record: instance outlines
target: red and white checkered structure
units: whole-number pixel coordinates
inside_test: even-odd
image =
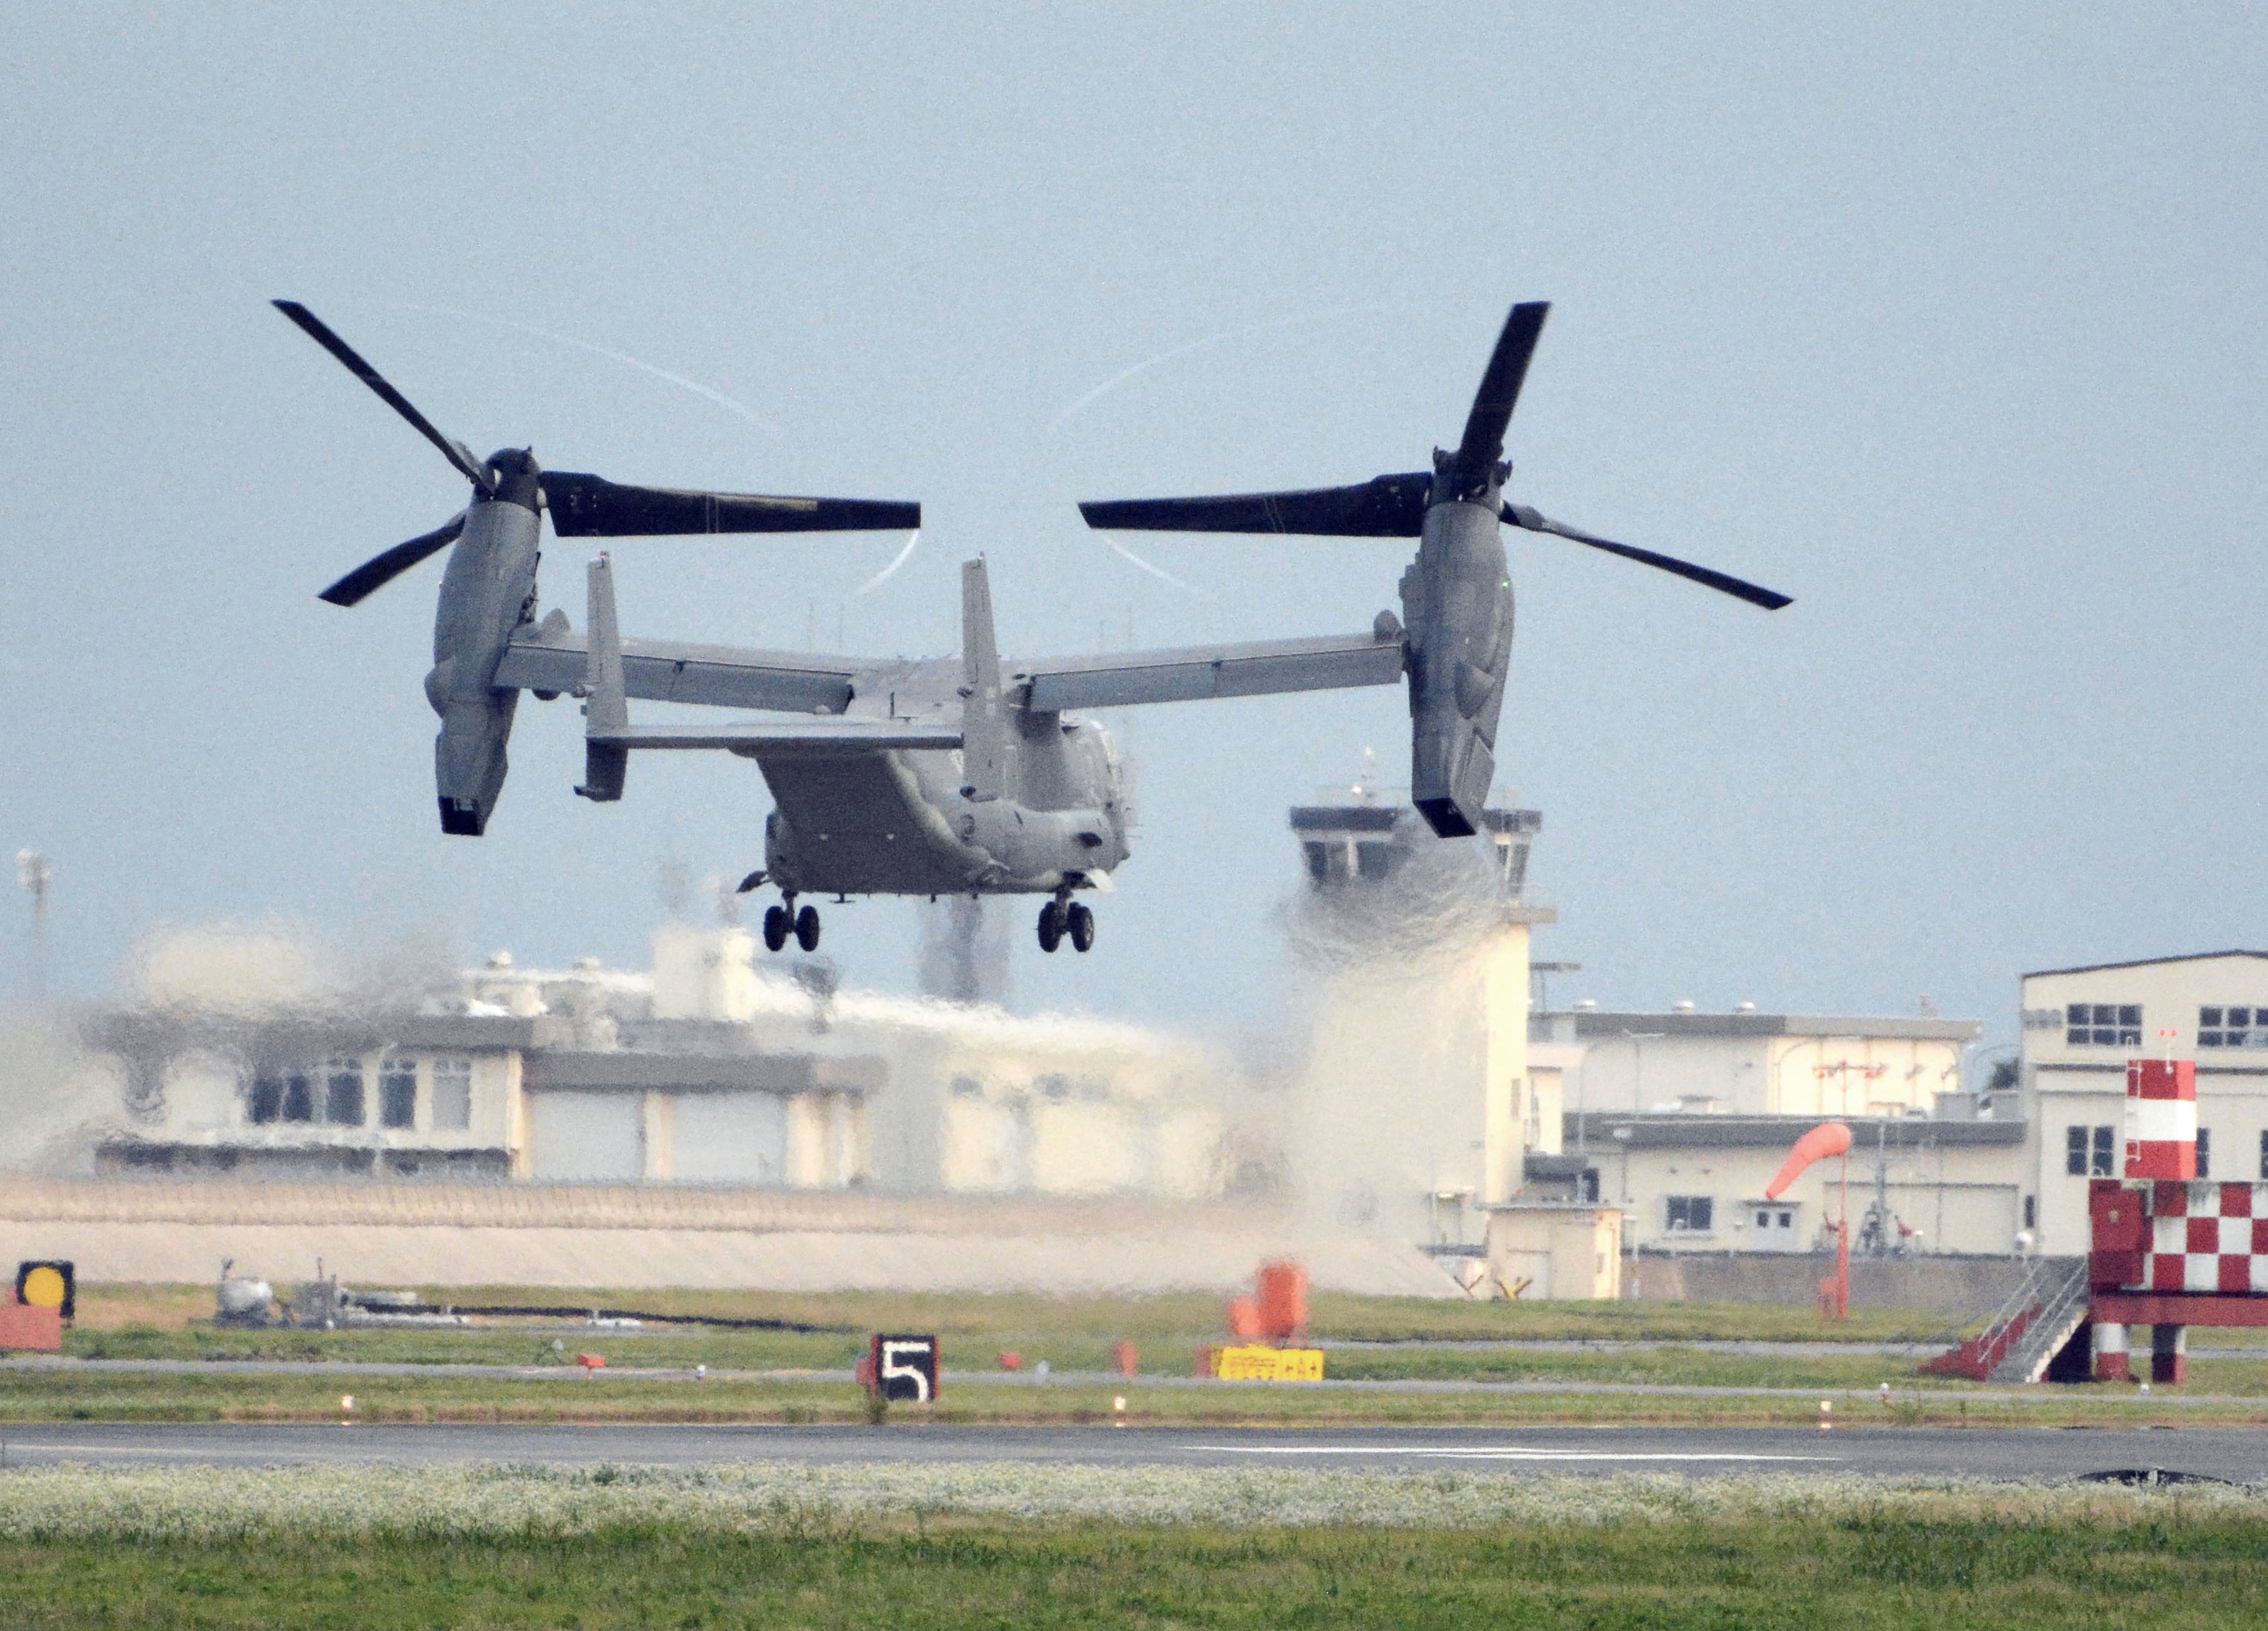
[[[2099,1180],[2090,1187],[2095,1248],[2090,1259],[2090,1282],[2098,1288],[2167,1294],[2268,1295],[2268,1184],[2193,1182],[2127,1185]]]
[[[2177,1383],[2185,1377],[2186,1326],[2268,1326],[2268,1184],[2211,1182],[2198,1179],[2195,1071],[2193,1061],[2135,1059],[2128,1066],[2124,1180],[2095,1179],[2088,1185],[2092,1241],[2088,1273],[2097,1379],[2130,1379],[2126,1327],[2146,1324],[2153,1329],[2152,1378]]]
[[[2196,1178],[2197,1114],[2194,1061],[2134,1059],[2128,1064],[2124,1173],[2126,1177],[2157,1180],[2183,1180]]]

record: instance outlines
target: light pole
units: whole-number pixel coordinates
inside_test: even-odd
[[[28,848],[19,849],[16,857],[18,882],[33,897],[33,918],[29,981],[34,1001],[44,1001],[46,992],[47,936],[47,901],[53,867],[44,856]]]

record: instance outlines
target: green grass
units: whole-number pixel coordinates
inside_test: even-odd
[[[683,1330],[663,1335],[595,1330],[571,1323],[452,1331],[230,1331],[199,1323],[210,1303],[203,1288],[87,1286],[66,1351],[79,1357],[213,1360],[211,1372],[180,1376],[0,1369],[0,1421],[314,1421],[336,1419],[340,1394],[354,1392],[361,1419],[379,1421],[855,1421],[858,1399],[845,1384],[718,1376],[701,1383],[612,1375],[628,1367],[725,1371],[848,1370],[874,1329],[937,1331],[950,1368],[985,1370],[1005,1350],[1064,1372],[1108,1370],[1116,1341],[1135,1341],[1145,1376],[1187,1376],[1197,1347],[1219,1339],[1219,1300],[1205,1295],[1057,1298],[1035,1295],[783,1294],[696,1291],[564,1293],[530,1287],[426,1291],[431,1302],[579,1303],[843,1326],[818,1332]],[[1545,1352],[1404,1347],[1334,1349],[1326,1362],[1332,1378],[1870,1390],[1888,1379],[1901,1396],[1894,1409],[1917,1421],[2268,1421],[2268,1363],[2196,1360],[2186,1391],[2262,1400],[2199,1413],[2136,1399],[2129,1388],[2043,1389],[2018,1406],[1968,1401],[1971,1384],[1917,1376],[1911,1362],[1861,1354],[1733,1354],[1674,1346],[1642,1351]],[[1370,1395],[1280,1389],[1167,1390],[1137,1382],[1107,1388],[954,1386],[943,1411],[949,1419],[1008,1422],[1108,1419],[1111,1395],[1126,1391],[1136,1420],[1198,1422],[1780,1421],[1813,1419],[1816,1401],[1641,1399],[1571,1392],[1552,1397]],[[1673,1340],[1717,1335],[1756,1341],[1915,1339],[1933,1320],[1878,1310],[1828,1326],[1806,1309],[1675,1303],[1475,1303],[1328,1296],[1314,1300],[1315,1334],[1371,1340],[1528,1337]],[[436,1369],[405,1378],[250,1376],[217,1362],[245,1359],[411,1362]],[[450,1366],[475,1363],[548,1367],[556,1380],[452,1375]],[[572,1363],[578,1351],[604,1354],[611,1370],[586,1379]]]
[[[1550,1480],[1453,1473],[1420,1477],[994,1467],[961,1469],[538,1473],[495,1469],[143,1474],[64,1470],[0,1477],[0,1625],[140,1626],[854,1627],[1644,1627],[1657,1631],[1782,1626],[2089,1628],[2146,1615],[2153,1627],[2220,1627],[2268,1620],[2268,1506],[2257,1494],[1887,1488],[1851,1480]]]
[[[212,1375],[0,1370],[0,1427],[72,1421],[135,1422],[337,1421],[342,1394],[354,1395],[357,1421],[368,1423],[504,1422],[846,1423],[865,1420],[863,1395],[847,1383],[716,1378],[698,1383],[572,1374],[550,1382],[453,1375],[445,1369],[410,1376],[247,1376],[216,1367]],[[1115,1420],[1114,1398],[1127,1399],[1126,1421],[1144,1424],[1417,1425],[1627,1424],[1661,1425],[1808,1425],[1817,1421],[1817,1402],[1808,1391],[1780,1397],[1547,1391],[1509,1393],[1360,1392],[1283,1384],[1189,1388],[1148,1386],[1138,1379],[1103,1385],[951,1385],[936,1408],[894,1411],[892,1420],[915,1430],[922,1421],[1003,1424],[1092,1423]],[[1838,1425],[2025,1426],[2268,1426],[2268,1399],[2193,1407],[2169,1389],[2147,1400],[2125,1385],[2042,1388],[2003,1397],[1958,1385],[1898,1391],[1887,1406],[1870,1397],[1842,1399],[1834,1406]],[[2208,1373],[2191,1391],[2214,1387]]]

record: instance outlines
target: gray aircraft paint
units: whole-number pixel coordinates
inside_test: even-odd
[[[436,789],[444,831],[477,836],[486,829],[508,771],[507,748],[519,693],[496,686],[496,675],[512,636],[533,613],[541,524],[530,491],[526,502],[478,495],[467,513],[462,531],[450,553],[437,604],[433,646],[434,664],[424,683],[427,697],[443,723],[435,744]]]
[[[351,606],[440,548],[453,544],[438,598],[428,697],[444,722],[436,747],[436,786],[445,832],[480,836],[499,798],[519,690],[585,697],[585,776],[575,792],[599,803],[620,801],[636,750],[723,750],[755,759],[773,796],[763,867],[741,887],[773,882],[784,901],[766,912],[766,942],[780,947],[799,895],[1043,893],[1041,944],[1091,945],[1094,919],[1072,892],[1103,886],[1130,855],[1120,764],[1101,727],[1064,710],[1410,682],[1412,803],[1443,838],[1476,832],[1491,783],[1514,617],[1500,524],[1557,534],[1772,607],[1787,598],[1692,565],[1600,539],[1504,502],[1503,438],[1549,307],[1538,301],[1513,306],[1498,337],[1455,451],[1436,451],[1433,472],[1386,476],[1348,489],[1081,506],[1091,526],[1416,537],[1418,549],[1401,583],[1403,619],[1381,611],[1369,633],[1016,665],[1000,660],[986,563],[963,564],[960,658],[894,662],[623,640],[616,617],[611,559],[602,555],[587,571],[589,637],[578,645],[563,613],[534,622],[543,510],[562,537],[919,527],[917,505],[626,487],[585,473],[544,473],[526,448],[475,461],[303,306],[277,306],[435,446],[475,491],[460,521],[384,552],[323,591],[333,603]],[[630,698],[801,712],[796,721],[710,726],[632,724]],[[805,949],[817,946],[818,919],[807,904],[792,920]]]

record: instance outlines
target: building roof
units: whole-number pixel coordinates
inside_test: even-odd
[[[1614,1040],[1633,1032],[1654,1037],[1798,1037],[1964,1042],[1982,1035],[1981,1021],[1893,1016],[1822,1016],[1743,1012],[1716,1014],[1696,1012],[1640,1013],[1587,1010],[1557,1010],[1535,1015],[1538,1022],[1572,1019],[1578,1040]]]
[[[1619,1147],[1637,1148],[1788,1148],[1804,1133],[1829,1118],[1816,1116],[1741,1116],[1710,1114],[1635,1115],[1609,1112],[1567,1112],[1563,1118],[1563,1155],[1581,1141],[1588,1147],[1593,1161]],[[1923,1147],[2013,1147],[2023,1143],[2026,1125],[2019,1120],[1952,1120],[1918,1117],[1878,1118],[1841,1117],[1853,1133],[1852,1155],[1863,1155],[1874,1148],[1878,1139],[1893,1150]]]
[[[2057,976],[2063,976],[2228,958],[2268,959],[2268,951],[2241,949],[2225,950],[2123,961],[2067,968],[2027,971],[2020,977],[2024,979]]]

